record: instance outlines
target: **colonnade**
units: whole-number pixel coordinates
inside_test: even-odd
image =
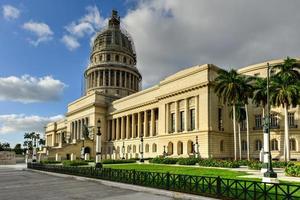
[[[157,108],[153,108],[153,109],[140,112],[120,117],[114,118],[110,120],[108,120],[108,141],[124,139],[138,138],[142,136],[145,137],[149,137],[157,135],[158,131],[158,110]]]
[[[139,80],[138,76],[134,74],[127,71],[118,70],[112,69],[98,69],[88,73],[86,80],[86,84],[87,88],[88,89],[96,87],[107,86],[121,87],[137,91],[139,90]]]
[[[79,119],[71,122],[71,131],[70,138],[72,143],[76,143],[76,141],[82,139],[83,137],[82,133],[83,131],[83,127],[84,125],[88,126],[89,122],[89,120],[86,116],[86,118]]]

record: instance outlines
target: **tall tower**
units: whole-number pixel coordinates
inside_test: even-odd
[[[107,28],[98,33],[94,41],[90,57],[90,63],[85,72],[86,90],[86,94],[96,90],[101,92],[106,95],[116,98],[121,98],[123,97],[139,91],[142,77],[137,68],[136,67],[136,55],[132,39],[126,31],[120,28],[120,18],[118,15],[117,11],[113,10],[111,17],[109,20]]]

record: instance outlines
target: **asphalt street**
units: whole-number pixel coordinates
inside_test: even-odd
[[[97,182],[85,180],[78,180],[71,177],[59,177],[41,173],[23,170],[22,167],[7,167],[0,166],[0,200],[96,200],[100,199],[111,200],[136,200],[134,199],[142,200],[155,199],[164,200],[173,199],[168,197],[156,195],[148,193],[140,192],[103,185]]]

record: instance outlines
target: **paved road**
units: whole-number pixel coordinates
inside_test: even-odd
[[[0,166],[0,200],[76,200],[96,200],[100,199],[109,200],[136,200],[134,199],[143,200],[153,200],[157,199],[162,200],[172,199],[168,197],[122,189],[103,185],[97,182],[76,180],[73,178],[58,177],[50,175],[29,171],[22,170],[22,167],[6,167]]]

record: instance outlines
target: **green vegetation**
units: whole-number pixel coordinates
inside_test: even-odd
[[[156,157],[151,160],[149,160],[150,163],[165,164],[175,164],[177,163],[179,159],[177,158],[166,158],[160,157]]]
[[[133,159],[131,159],[125,160],[127,159],[122,160],[118,160],[106,159],[107,160],[102,160],[102,162],[100,163],[105,164],[117,164],[130,163],[134,163],[137,161]]]
[[[300,177],[300,167],[299,163],[297,164],[293,163],[289,163],[285,170],[285,172],[287,176],[291,176]]]
[[[120,169],[132,170],[152,172],[157,172],[166,173],[168,172],[172,174],[196,175],[199,176],[220,176],[226,178],[235,178],[235,179],[239,176],[247,175],[247,173],[234,171],[223,169],[214,169],[198,167],[188,167],[176,166],[172,166],[157,164],[129,164],[115,165],[105,164],[104,166],[105,168]]]
[[[262,167],[262,162],[256,161],[250,161],[252,162],[248,162],[248,167],[251,169],[260,170]],[[275,168],[284,168],[288,166],[288,163],[286,162],[276,161],[272,161],[272,167]]]
[[[42,164],[60,164],[61,162],[62,161],[48,160],[44,160],[39,162]]]
[[[178,164],[181,165],[194,165],[198,163],[199,161],[199,159],[195,158],[181,158],[178,160]]]
[[[64,160],[66,161],[63,161],[63,166],[77,166],[88,165],[88,162],[80,160],[76,160],[72,161],[68,160]]]

